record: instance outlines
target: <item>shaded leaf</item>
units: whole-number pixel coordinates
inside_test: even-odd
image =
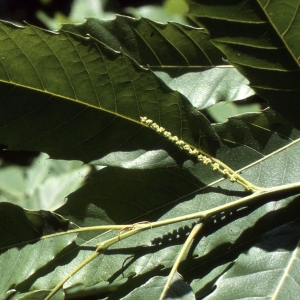
[[[167,24],[160,24],[144,18],[138,20],[126,17],[117,16],[115,20],[107,21],[103,21],[95,19],[88,19],[85,24],[75,25],[67,24],[63,26],[63,30],[70,31],[85,36],[90,35],[118,52],[121,49],[130,56],[134,58],[139,64],[156,71],[155,74],[164,80],[167,85],[185,95],[194,106],[201,109],[220,101],[231,101],[246,98],[254,93],[247,85],[247,80],[233,68],[225,69],[215,68],[211,70],[205,71],[206,69],[225,64],[221,54],[211,45],[208,34],[202,29],[192,27],[170,22]]]
[[[208,151],[212,151],[217,143],[217,137],[205,117],[194,109],[187,100],[178,93],[170,90],[151,72],[140,67],[125,54],[111,50],[92,38],[86,38],[63,31],[56,33],[41,30],[31,25],[21,29],[4,21],[1,25],[0,37],[5,42],[1,43],[0,52],[2,59],[2,67],[0,71],[2,98],[0,109],[1,115],[0,141],[14,150],[27,149],[38,150],[48,153],[52,158],[75,159],[87,162],[98,159],[113,151],[119,153],[140,150],[158,150],[162,147],[170,151],[171,156],[178,152],[170,143],[140,123],[140,116],[147,116],[179,137]],[[121,154],[114,159],[123,159]]]
[[[83,24],[75,25],[67,24],[63,25],[62,30],[68,32],[76,33],[82,36],[91,36],[116,51],[122,51],[136,60],[142,66],[157,70],[161,70],[166,72],[175,68],[177,74],[179,68],[186,68],[190,71],[191,68],[204,69],[219,65],[226,64],[222,59],[222,54],[216,48],[212,46],[209,40],[209,36],[205,30],[176,23],[171,22],[167,24],[158,23],[145,18],[137,19],[121,16],[117,16],[115,20],[101,20],[90,18]]]
[[[235,169],[242,169],[243,177],[260,186],[267,187],[299,182],[299,132],[289,123],[269,109],[261,113],[238,116],[229,119],[227,123],[213,126],[179,93],[171,90],[155,74],[141,66],[128,50],[113,49],[108,42],[115,43],[114,37],[106,42],[65,30],[56,34],[40,30],[34,27],[19,28],[3,22],[0,49],[2,67],[0,77],[2,91],[0,140],[14,149],[35,147],[45,150],[53,156],[99,162],[104,157],[110,165],[136,167],[141,169],[106,168],[91,175],[87,184],[69,196],[67,202],[54,213],[26,211],[2,202],[3,232],[9,249],[3,252],[4,261],[8,256],[24,258],[35,245],[37,250],[46,239],[19,248],[12,248],[13,244],[39,239],[46,234],[72,228],[105,224],[148,222],[163,220],[218,207],[242,198],[248,194],[239,186],[223,179],[220,175],[188,157],[174,145],[165,140],[155,132],[141,125],[139,117],[145,115],[193,145],[207,150]],[[218,288],[214,291],[214,283],[222,282],[229,274],[246,274],[234,262],[248,265],[247,254],[265,253],[270,240],[277,237],[273,229],[299,219],[299,191],[282,190],[278,195],[257,198],[257,202],[219,212],[207,219],[203,230],[190,246],[182,261],[179,271],[189,283],[202,279],[201,285],[193,284],[195,295],[204,297],[218,293]],[[153,283],[150,278],[164,278],[171,268],[183,244],[197,220],[187,220],[178,223],[148,230],[117,242],[69,279],[63,287],[68,290],[80,286],[84,290],[106,283],[121,287],[117,292],[105,289],[103,296],[120,299],[141,286]],[[62,236],[53,241],[53,257],[40,255],[35,261],[30,257],[34,272],[28,276],[26,265],[10,277],[6,274],[5,289],[11,289],[16,283],[19,292],[50,290],[95,251],[96,244],[119,235],[116,231],[89,231],[73,237]],[[275,43],[280,51],[269,59],[261,70],[290,75],[292,63],[279,61],[286,48],[278,37],[281,31],[266,36],[263,44],[251,37],[263,37],[265,27],[259,27],[249,34],[243,43],[254,41],[261,47],[254,55],[258,60],[249,59],[247,50],[240,55],[255,66],[264,55],[263,46]],[[232,10],[231,20],[244,18],[241,26],[236,29],[238,33],[253,22],[257,25],[281,26],[277,23],[265,22],[266,16],[256,1],[230,2],[226,7],[222,1],[216,1],[223,6],[215,10],[212,2],[205,2],[217,18]],[[288,253],[284,268],[292,261],[289,251],[294,251],[299,234],[296,241],[275,243],[269,253]],[[24,226],[21,231],[25,238],[18,236],[17,222],[12,222],[12,232],[5,232],[12,217],[19,218]],[[149,24],[157,27],[157,32],[170,29],[175,35],[173,26],[162,26],[142,21],[134,24],[145,25],[145,32],[149,34]],[[283,81],[279,88],[285,93],[295,82]],[[184,168],[155,169],[142,169],[170,165]],[[155,42],[161,41],[164,47],[166,38],[154,34]],[[270,260],[264,260],[258,267],[267,270]],[[247,69],[243,64],[233,61],[242,72]],[[245,14],[233,9],[235,5],[243,7]],[[197,7],[190,0],[192,12],[197,14]],[[274,281],[264,281],[270,291]],[[231,51],[247,48],[242,43]],[[289,284],[284,280],[280,287],[286,288]],[[225,20],[216,20],[216,28]],[[183,58],[180,53],[174,53],[175,58]],[[215,38],[214,43],[223,43]],[[228,29],[224,25],[220,31]]]
[[[230,118],[225,124],[215,124],[213,126],[222,142],[222,146],[217,153],[218,158],[223,161],[234,169],[239,169],[253,162],[259,162],[259,160],[264,160],[269,154],[271,160],[274,149],[286,149],[293,145],[298,143],[300,138],[299,131],[294,128],[291,124],[271,109],[267,109],[260,113],[252,113]],[[269,166],[275,170],[277,166],[276,160]],[[280,176],[281,171],[277,174]]]
[[[93,174],[88,184],[69,196],[66,204],[57,211],[79,226],[134,223],[140,221],[153,221],[167,219],[216,207],[245,196],[245,192],[238,186],[226,181],[218,181],[221,177],[201,164],[191,165],[185,169],[155,170],[129,170],[114,168],[107,168]],[[252,246],[265,232],[298,218],[298,196],[281,195],[272,202],[268,199],[264,200],[271,203],[265,204],[262,199],[258,204],[243,209],[213,216],[205,232],[202,233],[205,237],[197,241],[184,259],[182,270],[184,278],[199,278],[200,274],[212,272],[216,266],[230,262]],[[156,269],[160,264],[166,268],[171,268],[181,246],[187,237],[194,223],[192,220],[176,224],[149,230],[131,237],[112,246],[101,256],[78,272],[77,277],[69,280],[66,287],[70,287],[81,282],[89,286],[103,280],[117,283],[125,277],[140,276],[146,281],[150,279],[147,275],[156,270],[157,276],[162,272]],[[244,169],[243,176],[260,186],[272,186],[299,181],[298,164],[299,160],[297,155],[299,144],[290,141],[274,132],[268,132],[277,139],[282,138],[282,148],[278,148],[279,143],[273,143],[272,139],[266,140],[266,146],[274,151],[255,163]],[[72,264],[65,265],[63,261],[58,261],[63,267],[57,268],[57,272],[49,275],[35,283],[36,288],[41,288],[41,284],[54,279],[59,280],[58,276],[64,276],[69,272],[87,256],[92,253],[96,243],[117,236],[116,232],[107,232],[100,235],[96,232],[81,233],[78,242],[85,246],[77,253],[69,254],[69,259],[73,259]],[[265,114],[254,114],[258,123],[269,125]],[[133,289],[139,280],[134,278],[124,284]],[[260,138],[260,131],[253,132],[252,141]],[[243,156],[238,158],[240,165],[249,158]],[[203,283],[203,287],[212,280],[207,276],[208,281]],[[197,268],[202,270],[194,273]]]
[[[233,264],[228,262],[224,264],[220,264],[220,266],[216,267],[211,271],[207,274],[206,274],[198,279],[194,279],[191,283],[191,286],[195,294],[197,300],[198,299],[202,299],[207,295],[211,293],[215,288],[215,283],[220,276]],[[200,266],[202,265],[198,264],[197,263],[199,269]]]
[[[54,259],[60,252],[74,241],[77,235],[75,233],[56,237],[42,238],[44,236],[58,232],[64,231],[68,229],[68,221],[57,214],[45,211],[30,211],[24,210],[19,207],[9,203],[0,203],[1,222],[0,231],[1,236],[0,271],[1,276],[0,289],[2,295],[13,287],[18,291],[20,285],[29,280],[37,272]]]
[[[297,23],[300,17],[298,5],[292,2],[268,1],[250,1],[246,0],[232,1],[189,0],[190,15],[198,22],[207,28],[211,36],[213,44],[219,48],[227,57],[229,63],[233,65],[250,81],[250,85],[257,93],[268,101],[273,108],[299,128],[300,126],[298,113],[299,109],[299,81],[300,77],[299,62],[300,48],[297,35],[298,31]]]
[[[0,224],[1,222],[0,231],[1,238],[0,245],[0,250],[4,248],[21,245],[37,240],[44,235],[54,233],[58,231],[64,231],[68,229],[69,221],[53,212],[39,210],[25,210],[20,207],[10,203],[1,202],[0,205]]]
[[[152,299],[159,299],[162,292],[167,281],[167,277],[154,277],[146,283],[140,287],[132,291],[130,294],[123,298],[127,300],[139,299],[147,297],[146,295],[151,295]],[[181,276],[177,273],[175,273],[170,284],[170,286],[164,298],[165,299],[175,299],[190,300],[195,299],[195,297],[190,286],[185,282],[183,280]]]

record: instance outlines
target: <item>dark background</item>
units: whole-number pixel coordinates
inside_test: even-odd
[[[53,17],[56,12],[60,12],[67,16],[70,14],[71,7],[73,0],[50,0],[46,1],[36,0],[0,0],[0,19],[21,23],[25,21],[31,24],[45,28],[44,24],[39,21],[36,17],[36,12],[40,10],[44,11],[48,16]],[[154,4],[159,5],[163,3],[163,0],[107,0],[104,9],[110,11],[121,14],[124,14],[124,8],[131,6],[137,7],[140,6]]]

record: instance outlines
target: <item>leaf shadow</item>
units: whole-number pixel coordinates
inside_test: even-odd
[[[155,221],[159,219],[180,203],[192,200],[200,193],[204,195],[210,193],[223,194],[227,196],[243,197],[248,194],[244,191],[236,191],[225,189],[218,187],[210,187],[197,176],[207,176],[203,180],[210,181],[220,179],[222,176],[211,170],[211,174],[204,171],[205,167],[201,165],[196,168],[197,174],[192,174],[189,169],[149,169],[145,170],[131,169],[125,169],[114,167],[104,169],[94,173],[87,184],[68,196],[67,202],[55,212],[69,219],[79,226],[85,226],[85,219],[88,217],[94,220],[95,224],[89,225],[101,225],[101,220],[103,220],[103,224],[130,224],[142,221]],[[173,184],[177,182],[181,184]]]
[[[196,258],[193,254],[198,244],[203,236],[209,236],[213,235],[215,231],[229,224],[233,221],[247,216],[270,200],[266,199],[262,202],[256,203],[245,208],[234,211],[227,214],[220,214],[209,219],[206,223],[200,235],[196,237],[191,245],[186,258],[180,265],[179,271],[184,277],[185,281],[190,282],[195,279],[204,277],[217,267],[226,263],[230,263],[226,270],[230,269],[235,259],[243,252],[247,251],[258,242],[262,235],[271,230],[281,225],[299,218],[298,212],[300,208],[300,196],[298,196],[286,206],[275,211],[270,211],[256,221],[254,225],[245,230],[236,240],[234,244],[226,243],[222,243],[205,255]],[[119,270],[110,276],[107,281],[113,282],[123,274],[125,278],[129,276],[130,282],[125,284],[118,294],[123,290],[125,295],[137,283],[142,284],[157,274],[165,276],[169,273],[170,269],[163,266],[163,262],[152,270],[139,275],[125,276],[124,273],[132,264],[145,255],[152,254],[169,247],[183,244],[191,231],[196,222],[192,221],[189,226],[182,226],[159,237],[152,238],[150,246],[144,246],[120,248],[116,249],[108,249],[104,255],[112,255],[123,254],[128,255]],[[21,283],[16,286],[19,291],[23,292],[27,291],[36,280],[54,271],[57,266],[69,264],[76,256],[81,249],[90,250],[92,247],[79,247],[74,242],[68,246],[51,261],[37,271]],[[202,299],[203,295],[206,295],[212,292],[216,281],[225,271],[212,278],[201,290],[196,292],[197,299]],[[266,251],[274,251],[274,248],[265,248]]]
[[[22,293],[23,292],[28,292],[33,284],[40,278],[42,278],[55,270],[57,267],[69,264],[78,254],[81,249],[74,241],[72,243],[67,246],[60,252],[53,257],[53,259],[40,268],[34,272],[28,277],[23,281],[19,283],[15,286],[15,289]],[[94,247],[93,250],[95,249]]]
[[[224,218],[220,218],[216,224],[213,218],[206,223],[201,236],[199,235],[193,242],[189,250],[188,259],[181,263],[180,268],[185,279],[190,283],[195,279],[200,279],[210,274],[213,270],[222,265],[229,263],[227,270],[233,266],[235,261],[241,254],[250,250],[254,245],[270,252],[275,251],[280,248],[290,251],[294,250],[289,243],[286,245],[282,243],[272,244],[272,248],[268,243],[258,243],[263,235],[287,223],[299,220],[300,196],[298,196],[286,206],[279,209],[268,212],[256,221],[254,225],[243,231],[233,243],[228,242],[220,244],[203,256],[193,257],[193,253],[197,246],[203,236],[212,236],[215,231],[227,225],[238,218],[242,218],[247,216],[252,213],[271,200],[266,198],[262,204],[262,202],[252,205],[240,211],[238,216],[234,214],[230,214]],[[213,291],[215,283],[224,272],[221,272],[212,279],[200,290],[196,292],[197,299],[201,299]]]
[[[107,281],[112,282],[117,278],[124,273],[126,269],[139,259],[145,255],[153,254],[167,247],[178,245],[182,245],[185,241],[192,229],[196,222],[192,222],[190,226],[185,226],[175,229],[171,232],[169,232],[160,237],[156,237],[151,241],[151,245],[145,245],[134,247],[130,247],[114,249],[108,249],[105,253],[105,255],[109,255],[126,254],[131,255],[125,259],[121,268],[111,276]]]

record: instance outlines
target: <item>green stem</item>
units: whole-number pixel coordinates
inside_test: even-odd
[[[175,218],[154,222],[137,223],[130,226],[126,225],[120,225],[116,226],[117,229],[121,230],[129,229],[127,232],[120,234],[115,237],[95,245],[97,246],[96,252],[83,261],[80,265],[67,275],[52,291],[45,300],[50,299],[63,285],[67,280],[84,266],[106,250],[113,244],[128,237],[145,230],[189,220],[199,218],[201,222],[208,218],[221,212],[240,208],[248,205],[256,201],[266,198],[277,199],[279,191],[287,196],[300,192],[300,182],[266,189],[258,191],[250,195],[238,200],[210,209],[204,211]],[[186,248],[192,239],[201,228],[201,226],[197,226],[195,230],[193,230],[186,242],[186,246],[183,247],[177,259],[180,260]],[[98,228],[102,230],[104,226],[98,226],[94,227],[86,227],[91,229]],[[111,230],[113,226],[107,226]],[[73,234],[77,230],[72,230]],[[70,233],[67,232],[63,234]]]
[[[142,228],[133,228],[133,229],[129,231],[119,235],[115,237],[100,243],[96,244],[97,246],[96,251],[82,262],[74,269],[60,282],[57,285],[45,299],[45,300],[49,300],[60,288],[62,288],[64,283],[76,273],[86,265],[96,258],[113,244],[119,241],[139,232],[146,229]],[[121,229],[122,229],[129,226],[123,226]]]
[[[98,256],[100,255],[100,252],[97,252],[97,251],[88,257],[83,261],[64,278],[49,294],[44,300],[48,300],[61,288],[62,288],[64,283],[71,277],[86,265]]]
[[[178,268],[184,254],[190,244],[195,237],[202,228],[203,227],[203,223],[200,223],[195,225],[181,249],[177,257],[169,275],[163,291],[160,297],[160,300],[162,300],[165,296],[170,285],[172,279],[174,275]]]
[[[96,251],[102,252],[108,248],[113,244],[129,237],[141,231],[148,229],[151,227],[151,223],[147,223],[148,226],[142,227],[144,226],[139,226],[144,224],[135,224],[131,226],[126,226],[125,224],[122,229],[129,227],[132,227],[126,232],[121,234],[117,234],[119,235],[115,237],[100,243],[96,244],[97,248]]]
[[[14,247],[17,247],[26,244],[28,244],[41,240],[57,237],[68,234],[84,232],[88,231],[92,231],[111,230],[119,230],[123,229],[126,225],[106,225],[102,226],[98,226],[84,227],[76,229],[65,231],[60,232],[43,236],[38,238],[24,241],[18,243],[3,247],[0,248],[0,251],[3,250]]]

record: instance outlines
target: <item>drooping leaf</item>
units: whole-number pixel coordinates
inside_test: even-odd
[[[2,59],[2,68],[0,68],[0,87],[2,91],[0,141],[12,149],[39,150],[48,153],[52,158],[75,159],[87,162],[101,158],[111,152],[116,152],[115,161],[123,159],[122,152],[157,150],[163,148],[177,160],[175,147],[151,130],[141,125],[139,116],[147,116],[179,137],[210,152],[215,150],[218,140],[207,119],[193,108],[189,102],[177,92],[170,90],[150,71],[140,67],[125,54],[111,50],[92,38],[83,37],[64,31],[57,33],[45,31],[32,26],[21,28],[2,21],[0,35],[3,41],[0,45],[0,55]],[[140,156],[141,152],[135,152],[134,159]],[[161,157],[157,157],[154,163],[159,164]],[[144,165],[134,165],[140,168]],[[129,160],[127,155],[125,161]]]
[[[229,63],[233,65],[250,81],[250,85],[257,93],[268,101],[273,108],[290,121],[298,128],[300,128],[299,115],[299,97],[300,65],[299,60],[300,50],[297,24],[300,18],[298,1],[253,1],[246,0],[232,1],[188,0],[191,17],[209,31],[213,44],[219,48],[226,56]]]
[[[138,20],[121,16],[117,16],[115,20],[105,21],[94,19],[88,19],[84,24],[74,25],[67,24],[63,26],[63,30],[73,32],[83,36],[92,36],[118,52],[120,49],[137,61],[139,64],[147,68],[151,68],[169,87],[180,92],[187,97],[192,104],[200,110],[219,101],[231,101],[243,99],[253,94],[253,92],[247,85],[248,81],[233,68],[226,69],[214,68],[217,66],[226,64],[220,52],[210,44],[209,37],[205,30],[170,22],[167,24],[160,24],[144,18]]]

